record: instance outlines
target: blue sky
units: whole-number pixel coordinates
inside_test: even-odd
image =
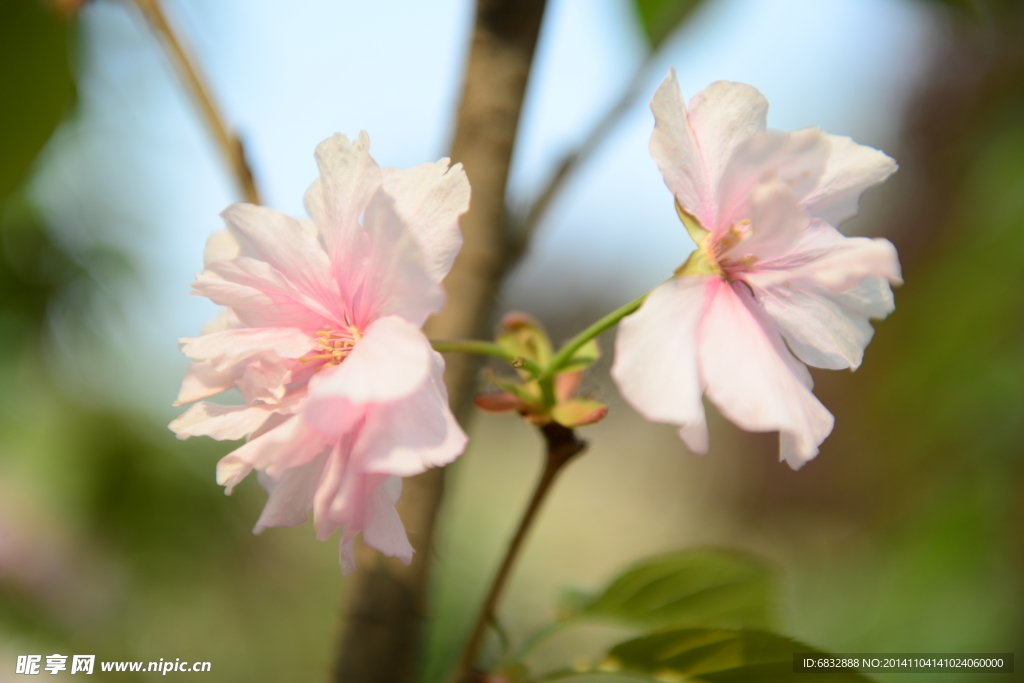
[[[669,44],[642,97],[550,212],[527,259],[513,279],[506,300],[535,300],[542,289],[552,310],[587,292],[623,302],[663,280],[692,248],[673,213],[671,200],[646,149],[652,123],[646,100],[672,64],[688,97],[716,79],[743,80],[761,89],[771,102],[769,125],[783,130],[813,126],[891,151],[898,148],[896,125],[900,106],[921,67],[932,25],[924,7],[911,0],[711,0]],[[102,393],[168,415],[185,362],[176,349],[176,338],[194,335],[215,310],[210,302],[187,295],[189,282],[199,269],[205,236],[220,226],[219,211],[238,197],[210,138],[159,47],[127,3],[91,3],[83,13],[81,112],[48,153],[36,189],[67,240],[80,244],[111,243],[127,251],[139,269],[134,286],[111,293],[117,304],[102,308],[94,322],[109,342],[87,369],[71,367],[80,381],[97,387],[96,375],[123,368]],[[469,0],[375,3],[311,0],[287,3],[264,0],[166,0],[167,11],[193,44],[227,118],[244,137],[267,205],[301,216],[301,195],[316,173],[311,151],[317,142],[335,132],[369,131],[374,155],[380,164],[403,167],[444,156],[451,131],[472,18]],[[550,0],[515,153],[510,196],[516,202],[531,196],[560,156],[584,136],[629,79],[644,55],[642,37],[625,0]]]

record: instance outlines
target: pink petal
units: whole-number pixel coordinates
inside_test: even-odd
[[[203,258],[204,265],[220,260],[228,260],[236,258],[240,256],[242,247],[238,240],[229,229],[222,229],[211,233],[207,239],[204,249]]]
[[[470,187],[461,163],[449,168],[449,159],[444,158],[434,163],[426,163],[404,170],[386,168],[381,171],[383,189],[394,199],[397,212],[408,227],[422,252],[426,269],[435,282],[439,282],[449,271],[462,244],[462,237],[458,223],[458,217],[469,209]]]
[[[345,397],[331,396],[310,399],[303,412],[303,417],[314,429],[327,438],[337,438],[350,432],[364,418],[367,411],[366,405],[354,403]]]
[[[758,261],[758,271],[743,276],[752,286],[764,288],[776,284],[803,280],[839,293],[857,286],[867,277],[882,278],[897,284],[902,282],[898,257],[894,246],[886,240],[878,238],[845,237],[834,228],[817,218],[788,253],[765,261]]]
[[[351,248],[351,242],[358,227],[358,220],[381,184],[380,170],[369,154],[369,138],[364,130],[351,144],[345,135],[336,134],[320,143],[316,148],[315,155],[321,177],[311,185],[305,196],[305,205],[324,240],[328,253],[334,261]]]
[[[335,273],[350,308],[353,323],[361,328],[376,318],[388,315],[398,315],[420,327],[429,315],[440,310],[444,301],[444,293],[440,286],[427,272],[424,257],[408,228],[397,213],[393,202],[387,194],[379,192],[367,207],[359,239],[342,259],[335,261]]]
[[[823,176],[812,193],[803,201],[811,216],[818,217],[835,226],[856,215],[860,195],[867,189],[882,182],[898,169],[896,162],[881,151],[855,143],[848,137],[831,135],[831,153]]]
[[[330,261],[324,249],[314,236],[309,234],[298,221],[284,214],[265,207],[241,203],[234,203],[222,212],[222,216],[243,243],[243,247],[257,259],[265,262],[285,277],[296,288],[340,319],[344,313],[339,307],[339,292],[331,276]]]
[[[211,262],[192,285],[194,293],[208,298],[215,303],[231,307],[246,326],[255,327],[297,327],[316,329],[322,327],[328,319],[337,320],[341,309],[337,302],[328,308],[304,292],[270,264],[256,259],[241,257],[231,261]]]
[[[218,394],[233,387],[235,381],[242,371],[240,366],[218,371],[211,362],[196,362],[191,364],[186,371],[183,382],[176,400],[173,405],[179,406]]]
[[[312,430],[298,417],[292,417],[273,429],[251,440],[220,460],[217,467],[217,482],[227,488],[228,493],[253,469],[266,472],[274,477],[280,476],[285,470],[303,465],[311,461],[324,450],[325,444],[324,438]]]
[[[716,81],[694,96],[690,101],[688,118],[702,154],[707,172],[709,194],[717,192],[727,165],[738,147],[752,135],[765,130],[768,107],[768,102],[757,89],[747,84],[727,81]],[[705,229],[712,230],[715,222],[704,223]]]
[[[785,433],[783,458],[796,469],[817,454],[819,445],[831,431],[834,419],[810,391],[810,377],[805,367],[790,354],[771,320],[758,306],[743,283],[731,285],[716,279],[709,287],[711,300],[701,325],[699,349],[701,367],[707,384],[707,395],[727,418],[742,428],[751,431],[779,431]]]
[[[688,426],[686,443],[697,453],[706,450],[706,436],[701,440],[700,435],[706,432],[704,411],[701,397],[704,383],[697,362],[698,324],[707,304],[707,290],[719,278],[712,276],[688,276],[676,278],[654,289],[638,311],[620,323],[616,341],[616,352],[611,374],[625,400],[644,417],[652,421]]]
[[[284,396],[287,390],[286,386],[291,380],[291,370],[290,366],[294,361],[288,364],[282,363],[275,360],[264,359],[246,365],[237,381],[237,387],[247,405],[252,405],[256,403],[277,404]]]
[[[811,366],[831,369],[858,368],[862,360],[864,349],[871,339],[874,331],[866,315],[844,306],[832,297],[830,292],[810,285],[797,284],[788,287],[779,285],[757,290],[757,298],[786,340],[790,348],[799,359]]]
[[[181,439],[186,439],[192,436],[207,436],[219,440],[235,440],[244,438],[260,427],[271,416],[271,410],[265,406],[227,406],[204,402],[200,402],[190,407],[186,412],[170,423],[169,428]]]
[[[260,484],[268,492],[268,500],[253,530],[257,534],[270,527],[288,527],[297,526],[305,522],[313,506],[313,498],[329,453],[324,452],[314,460],[304,465],[286,470],[276,479],[261,472],[259,478]]]
[[[697,217],[704,227],[710,230],[714,226],[716,204],[714,194],[714,182],[687,115],[686,107],[674,68],[670,68],[669,72],[656,91],[650,105],[655,118],[655,127],[650,140],[650,152],[662,173],[666,184],[677,200],[685,209]]]
[[[340,508],[335,502],[344,486],[346,474],[350,480],[363,479],[348,471],[349,459],[352,441],[351,437],[344,437],[335,442],[328,455],[325,467],[317,486],[313,499],[314,524],[318,540],[325,540],[339,528],[346,520],[338,519]],[[347,486],[350,490],[353,485],[350,481]],[[353,529],[353,537],[358,529]],[[349,499],[353,498],[350,492]]]
[[[749,194],[750,235],[738,243],[727,255],[737,260],[747,258],[758,260],[765,256],[770,256],[788,251],[797,241],[807,228],[809,221],[807,214],[798,205],[791,188],[783,180],[776,179],[754,185]]]
[[[387,556],[396,557],[406,565],[410,565],[414,551],[407,537],[404,527],[395,507],[402,490],[402,478],[392,475],[378,485],[368,499],[365,522],[362,532],[364,542]]]
[[[790,187],[796,200],[804,199],[815,187],[824,173],[830,150],[829,136],[817,130],[809,129],[784,134],[772,131],[756,133],[736,147],[718,181],[717,192],[719,199],[716,235],[720,235],[734,223],[750,218],[751,207],[749,203],[753,188],[760,183],[768,181],[781,181]]]
[[[428,380],[433,352],[429,342],[418,327],[397,316],[388,316],[375,321],[364,331],[363,336],[350,354],[340,365],[322,370],[309,382],[311,403],[326,398],[344,398],[354,404],[377,402],[389,402],[409,396]]]
[[[201,362],[209,361],[215,370],[222,371],[238,363],[263,353],[271,352],[282,358],[299,358],[316,348],[316,344],[311,336],[301,330],[286,328],[243,328],[225,330],[193,338],[182,338],[179,343],[182,352],[192,360]]]
[[[421,473],[430,467],[442,466],[450,463],[462,453],[467,443],[467,437],[455,419],[448,405],[447,393],[443,381],[444,362],[439,353],[431,351],[431,376],[412,395],[392,402],[376,404],[367,409],[366,420],[360,431],[355,449],[366,471],[405,476],[411,476]]]
[[[234,328],[245,327],[231,309],[223,306],[218,312],[217,315],[203,326],[200,331],[202,335],[208,334]]]

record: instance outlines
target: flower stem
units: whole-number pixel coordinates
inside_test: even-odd
[[[431,340],[431,344],[434,349],[443,353],[463,353],[496,357],[507,361],[516,367],[522,367],[537,377],[545,371],[535,362],[516,354],[504,347],[496,343],[478,340]]]
[[[646,293],[598,320],[564,344],[548,364],[538,379],[542,381],[550,380],[558,371],[570,361],[574,353],[584,345],[618,323],[623,318],[635,312],[642,304],[649,293]]]
[[[160,36],[183,81],[191,91],[192,95],[203,114],[208,126],[238,182],[246,201],[253,204],[261,204],[261,199],[255,184],[252,172],[247,163],[241,141],[230,131],[215,104],[198,67],[190,57],[183,40],[179,38],[163,11],[159,0],[133,0],[154,32]]]
[[[497,604],[528,533],[557,475],[570,460],[586,448],[586,442],[578,439],[573,430],[552,422],[540,428],[546,443],[546,456],[544,469],[497,572],[492,582],[472,632],[463,651],[454,679],[454,683],[480,683],[485,673],[476,667],[476,661],[483,644],[489,622],[493,622]]]

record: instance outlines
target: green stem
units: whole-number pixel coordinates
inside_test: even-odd
[[[557,476],[569,461],[586,448],[586,443],[578,439],[573,430],[553,422],[539,428],[546,442],[545,466],[534,492],[491,584],[476,622],[463,650],[452,683],[481,683],[484,679],[485,672],[476,666],[476,661],[485,639],[488,625],[494,621],[497,605],[527,536]]]
[[[533,361],[517,355],[499,344],[478,340],[431,340],[431,344],[434,349],[443,353],[464,353],[489,356],[505,360],[517,367],[521,367],[527,370],[536,377],[543,373],[543,369]]]
[[[564,366],[569,362],[577,350],[587,343],[615,325],[623,318],[635,312],[642,304],[649,293],[645,293],[641,296],[599,319],[563,345],[538,378],[542,382],[550,379]]]

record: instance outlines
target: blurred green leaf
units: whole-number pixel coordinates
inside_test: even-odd
[[[851,671],[815,672],[812,677],[793,671],[793,653],[822,654],[818,650],[793,640],[768,632],[751,630],[675,629],[638,638],[614,646],[601,668],[607,670],[627,670],[652,675],[661,680],[702,681],[708,683],[780,683],[791,681],[825,683],[862,682],[871,680],[862,674]]]
[[[41,0],[3,0],[0,4],[0,65],[0,97],[4,104],[0,108],[0,189],[0,207],[4,204],[9,194],[19,183],[33,160],[55,129],[74,99],[75,89],[69,62],[69,24],[54,15]]]
[[[685,21],[701,3],[701,0],[634,0],[634,4],[640,20],[641,25],[652,50],[656,50],[673,31]]]
[[[774,582],[771,571],[764,563],[743,554],[716,550],[691,550],[657,558],[635,566],[619,576],[599,595],[587,603],[577,594],[574,598],[577,608],[575,617],[583,619],[605,619],[653,628],[686,626],[763,628],[769,626],[771,621]]]

